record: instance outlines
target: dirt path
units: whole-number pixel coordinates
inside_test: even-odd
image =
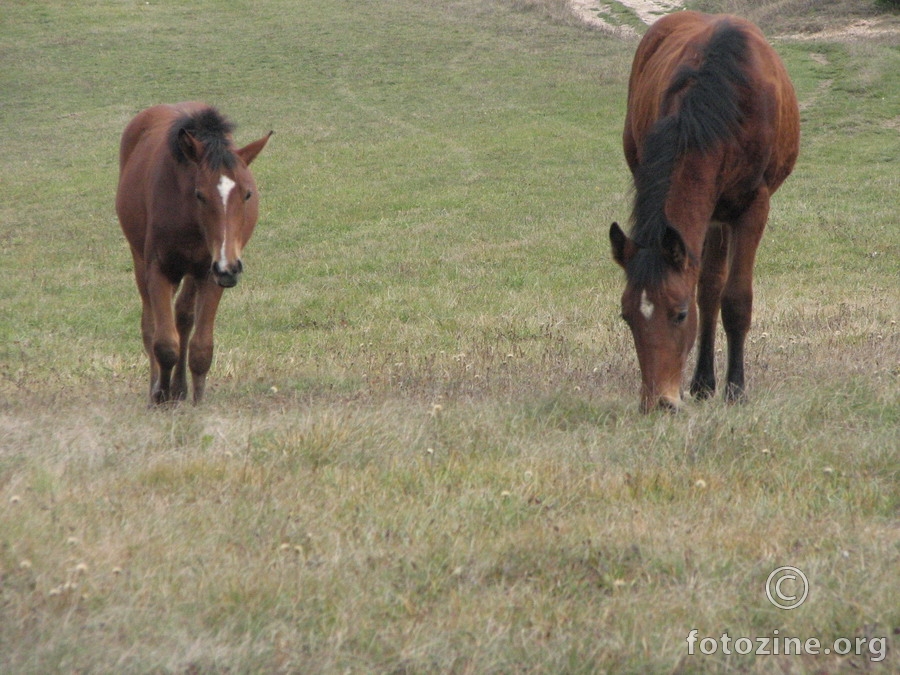
[[[602,0],[570,0],[573,11],[586,23],[622,36],[638,36],[637,31],[630,26],[621,24],[615,21],[611,6]],[[682,7],[682,3],[672,0],[617,0],[617,4],[623,5],[637,15],[643,23],[649,25],[662,16]]]
[[[775,39],[782,39],[808,41],[831,41],[846,42],[899,35],[900,28],[896,22],[887,21],[883,19],[861,19],[842,27],[823,30],[818,32],[791,34],[779,36]]]
[[[613,5],[623,6],[636,15],[644,24],[649,25],[666,14],[682,9],[684,3],[677,0],[569,0],[572,10],[583,22],[622,37],[637,37],[639,32],[631,26],[623,23],[616,16]],[[874,19],[860,19],[842,27],[828,29],[813,33],[789,34],[776,36],[772,39],[850,41],[897,36],[900,31],[897,22],[882,17]]]

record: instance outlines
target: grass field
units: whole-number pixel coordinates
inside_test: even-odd
[[[755,319],[748,346],[748,405],[689,404],[681,415],[637,414],[639,374],[630,335],[618,316],[623,277],[609,255],[608,224],[630,214],[630,182],[620,145],[627,74],[636,44],[579,26],[550,1],[234,2],[0,2],[0,186],[0,665],[2,673],[489,673],[900,672],[900,226],[900,49],[897,38],[807,40],[786,36],[879,15],[845,1],[813,14],[808,2],[703,1],[706,10],[746,11],[764,24],[794,79],[803,110],[802,154],[795,173],[776,196],[757,264]],[[225,295],[216,327],[217,350],[204,405],[150,410],[131,260],[113,209],[119,135],[131,116],[152,103],[187,99],[209,100],[238,122],[238,144],[277,131],[253,168],[262,196],[260,224],[246,251],[244,281]],[[795,610],[779,610],[765,598],[767,576],[785,564],[806,572],[810,596]],[[817,638],[829,655],[739,655],[734,639]],[[718,639],[714,655],[687,637]]]

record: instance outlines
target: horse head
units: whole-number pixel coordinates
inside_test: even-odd
[[[202,232],[212,261],[211,274],[217,284],[225,288],[234,287],[238,282],[243,269],[241,257],[243,246],[249,240],[258,219],[258,195],[255,181],[248,167],[265,146],[271,133],[237,150],[232,150],[228,147],[218,147],[195,136],[189,130],[181,129],[178,140],[183,157],[193,166],[193,184],[187,187],[192,189],[196,220]]]
[[[678,231],[668,226],[657,246],[642,247],[626,235],[616,222],[612,224],[610,231],[613,258],[626,272],[627,282],[621,301],[622,317],[630,328],[634,341],[642,376],[640,409],[644,413],[656,408],[674,411],[682,405],[682,373],[697,333],[697,311],[695,298],[699,269]]]

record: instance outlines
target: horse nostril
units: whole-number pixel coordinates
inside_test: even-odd
[[[221,261],[215,260],[212,265],[212,270],[215,275],[220,276],[237,276],[243,273],[243,265],[240,259],[231,264],[225,264],[223,265]]]
[[[231,288],[237,285],[240,278],[242,266],[239,261],[231,265],[221,265],[219,261],[214,261],[212,265],[212,276],[216,284],[224,288]]]

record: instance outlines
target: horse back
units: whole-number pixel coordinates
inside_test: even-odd
[[[126,127],[121,137],[119,157],[120,171],[116,202],[116,208],[120,224],[135,253],[143,254],[149,217],[152,209],[164,207],[159,201],[174,198],[174,194],[153,194],[158,185],[157,176],[168,173],[174,175],[175,163],[168,146],[168,132],[174,122],[184,115],[203,109],[207,105],[197,102],[188,102],[176,104],[163,104],[150,107],[137,114]]]
[[[780,58],[756,26],[743,18],[731,15],[708,15],[690,11],[683,11],[667,15],[653,24],[642,40],[635,55],[629,81],[628,106],[623,140],[626,158],[632,171],[640,164],[643,143],[649,132],[660,118],[677,112],[678,98],[669,88],[682,69],[699,67],[704,58],[704,50],[717,28],[726,23],[740,31],[746,39],[747,51],[744,72],[746,82],[741,93],[741,106],[746,122],[741,134],[734,140],[744,146],[731,148],[730,153],[745,156],[750,149],[762,164],[754,169],[761,174],[770,192],[774,192],[791,172],[799,151],[799,110],[794,90],[787,72]]]

